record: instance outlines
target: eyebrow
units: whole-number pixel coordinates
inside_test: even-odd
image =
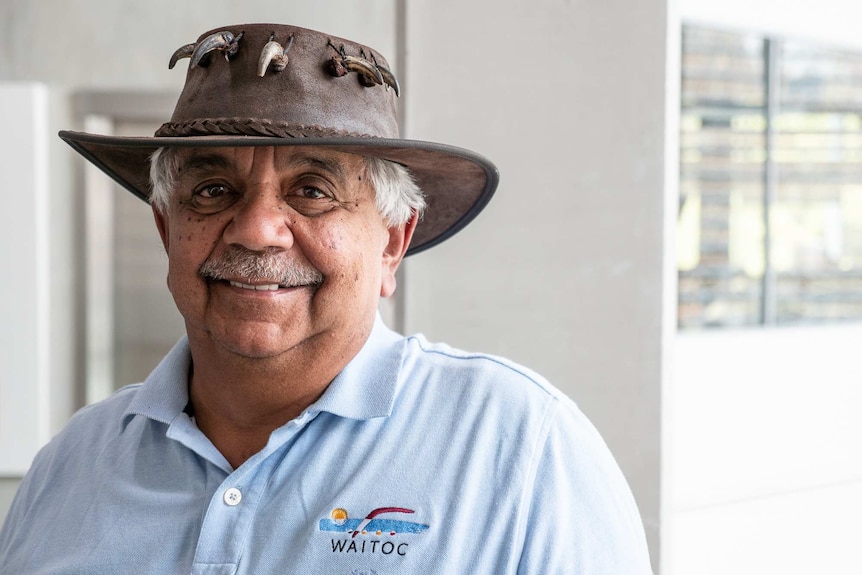
[[[181,166],[181,171],[188,170],[202,171],[215,168],[222,169],[228,169],[233,167],[233,163],[223,156],[215,153],[194,153],[183,162]]]
[[[332,174],[343,181],[347,179],[347,171],[343,162],[333,159],[304,153],[293,156],[282,165],[287,168],[307,168],[320,170]],[[181,171],[189,170],[194,171],[205,171],[215,169],[234,169],[234,163],[226,157],[217,153],[196,152],[189,156],[181,165]]]
[[[331,174],[343,181],[347,179],[346,169],[344,163],[336,160],[318,156],[304,154],[295,155],[288,160],[284,165],[289,168],[308,168],[321,170]]]

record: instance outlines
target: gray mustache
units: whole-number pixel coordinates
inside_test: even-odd
[[[307,286],[317,286],[323,283],[324,277],[322,273],[313,267],[298,264],[277,252],[269,251],[261,252],[234,245],[219,255],[208,258],[199,268],[199,275],[208,280],[224,280],[241,278],[251,282],[277,283],[284,287]]]

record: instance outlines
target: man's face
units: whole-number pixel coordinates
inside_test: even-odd
[[[375,206],[374,191],[367,179],[363,157],[321,149],[281,147],[247,147],[243,148],[207,148],[183,150],[174,191],[166,214],[154,213],[169,259],[168,286],[185,321],[190,341],[215,345],[242,356],[264,358],[312,344],[355,347],[363,342],[371,326],[380,295],[389,297],[395,288],[394,273],[407,247],[415,222],[389,229]],[[241,266],[262,258],[271,266]],[[300,274],[287,274],[284,268],[299,268]]]

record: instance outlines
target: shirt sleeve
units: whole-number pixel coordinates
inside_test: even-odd
[[[518,571],[522,575],[550,574],[583,575],[649,575],[651,570],[643,525],[632,494],[616,462],[599,434],[586,418],[568,398],[560,397],[552,414],[544,444],[539,450],[534,481],[526,497],[529,504],[524,527],[524,545]]]
[[[42,476],[41,468],[45,458],[46,447],[43,447],[37,454],[33,462],[18,487],[14,497],[0,529],[0,573],[14,572],[12,570],[7,571],[7,562],[12,562],[14,557],[21,555],[25,550],[22,546],[22,540],[28,535],[21,526],[25,525],[27,513],[32,503],[32,493],[38,489],[36,478]]]

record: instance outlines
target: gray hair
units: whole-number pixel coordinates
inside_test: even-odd
[[[407,168],[398,163],[370,156],[364,156],[367,175],[375,191],[375,201],[378,212],[382,215],[389,226],[401,225],[409,221],[414,212],[421,216],[426,206],[424,194]],[[167,213],[168,208],[180,166],[180,156],[177,148],[159,148],[150,156],[150,179],[152,187],[151,204],[160,212]]]

